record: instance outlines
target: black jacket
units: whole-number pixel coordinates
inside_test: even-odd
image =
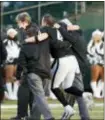
[[[2,44],[2,40],[0,40],[0,66],[3,64],[6,59],[7,55],[7,52],[3,43]]]
[[[84,75],[86,71],[86,69],[89,65],[89,63],[86,56],[87,51],[87,47],[86,40],[85,42],[83,35],[82,37],[82,32],[80,31],[75,31],[69,32],[65,29],[62,27],[59,28],[59,29],[65,39],[63,39],[68,41],[72,44],[72,48],[73,52],[77,59],[78,60],[81,71],[83,74]]]
[[[53,58],[57,58],[55,59],[59,58],[73,54],[72,52],[71,45],[69,41],[62,41],[58,40],[57,36],[57,32],[55,28],[47,27],[46,27],[42,28],[43,33],[44,32],[47,32],[49,36],[49,38],[48,38],[50,42],[49,41],[50,45],[50,52]]]
[[[0,39],[0,95],[2,95],[4,88],[4,86],[3,88],[4,82],[2,76],[3,76],[2,74],[3,72],[3,68],[2,70],[3,66],[4,61],[5,62],[7,54],[6,50],[4,46],[4,45]],[[1,96],[0,99],[1,101]],[[2,97],[3,97],[4,96],[2,96]]]
[[[39,43],[38,42],[34,44],[35,43],[31,43],[23,44],[21,49],[18,63],[17,74],[17,79],[20,79],[22,72],[23,71],[27,71],[27,73],[34,73],[39,75],[40,77],[45,78],[49,78],[50,76],[50,61],[49,46],[49,41],[47,40]],[[26,37],[30,37],[34,35],[34,36],[37,35],[38,30],[36,28],[32,23],[31,25],[27,27],[26,31],[24,31],[26,35]]]

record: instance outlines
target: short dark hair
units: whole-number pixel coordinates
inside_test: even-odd
[[[54,17],[50,14],[46,14],[43,16],[43,20],[50,26],[53,26],[56,21]]]
[[[31,22],[31,18],[29,14],[27,12],[23,12],[19,14],[16,16],[16,22],[21,21],[23,22],[26,21],[29,23]]]

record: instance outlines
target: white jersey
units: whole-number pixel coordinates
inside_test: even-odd
[[[103,44],[104,44],[102,40],[98,43],[95,43],[94,45],[93,40],[91,40],[88,45],[87,48],[88,55],[87,56],[90,63],[91,64],[104,64],[104,48]]]

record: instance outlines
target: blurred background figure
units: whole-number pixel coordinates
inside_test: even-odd
[[[100,30],[96,29],[92,34],[92,37],[87,47],[88,56],[87,54],[87,56],[89,61],[91,65],[91,73],[92,77],[91,86],[93,91],[94,97],[99,98],[103,98],[104,92],[103,94],[104,82],[104,47],[103,38],[103,34]]]
[[[0,39],[0,105],[4,97],[4,85],[3,74],[4,62],[6,59],[7,53],[5,48],[2,42],[2,39]],[[1,36],[0,35],[0,37],[1,37]]]
[[[18,58],[20,49],[19,47],[19,43],[17,39],[17,31],[15,29],[11,28],[7,30],[7,37],[3,42],[5,46],[7,52],[7,56],[6,60],[5,64],[6,62],[4,73],[5,75],[6,89],[7,92],[5,92],[6,97],[9,99],[13,100],[17,100],[17,95],[18,85],[16,81],[15,83],[15,75],[16,71],[17,63]]]
[[[69,26],[70,25],[72,25],[71,21],[69,19],[69,15],[67,11],[64,11],[63,14],[63,19],[60,21],[63,22]]]

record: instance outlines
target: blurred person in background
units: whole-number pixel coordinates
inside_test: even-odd
[[[4,63],[6,59],[7,55],[7,52],[2,41],[2,39],[0,39],[0,105],[4,97],[4,84],[5,82],[3,78],[3,73]],[[1,36],[0,35],[0,37],[1,37]]]
[[[88,54],[87,56],[89,61],[91,65],[91,73],[92,77],[91,80],[91,86],[93,91],[94,97],[99,98],[103,98],[104,94],[104,89],[103,91],[104,87],[104,46],[103,37],[103,33],[99,30],[98,29],[96,30],[92,33],[92,36],[90,42],[88,43],[87,50]]]
[[[68,25],[69,27],[69,25],[73,25],[71,21],[69,19],[69,15],[66,10],[65,12],[64,10],[63,15],[63,19],[59,21],[62,22]]]
[[[6,97],[11,100],[17,100],[17,99],[18,83],[15,81],[16,77],[15,79],[17,64],[18,58],[20,50],[19,43],[17,39],[17,34],[18,34],[16,30],[13,28],[11,28],[7,30],[7,37],[3,42],[3,43],[5,46],[7,53],[7,55],[5,68],[4,72],[5,70],[5,76],[6,88],[7,92],[5,92]]]

